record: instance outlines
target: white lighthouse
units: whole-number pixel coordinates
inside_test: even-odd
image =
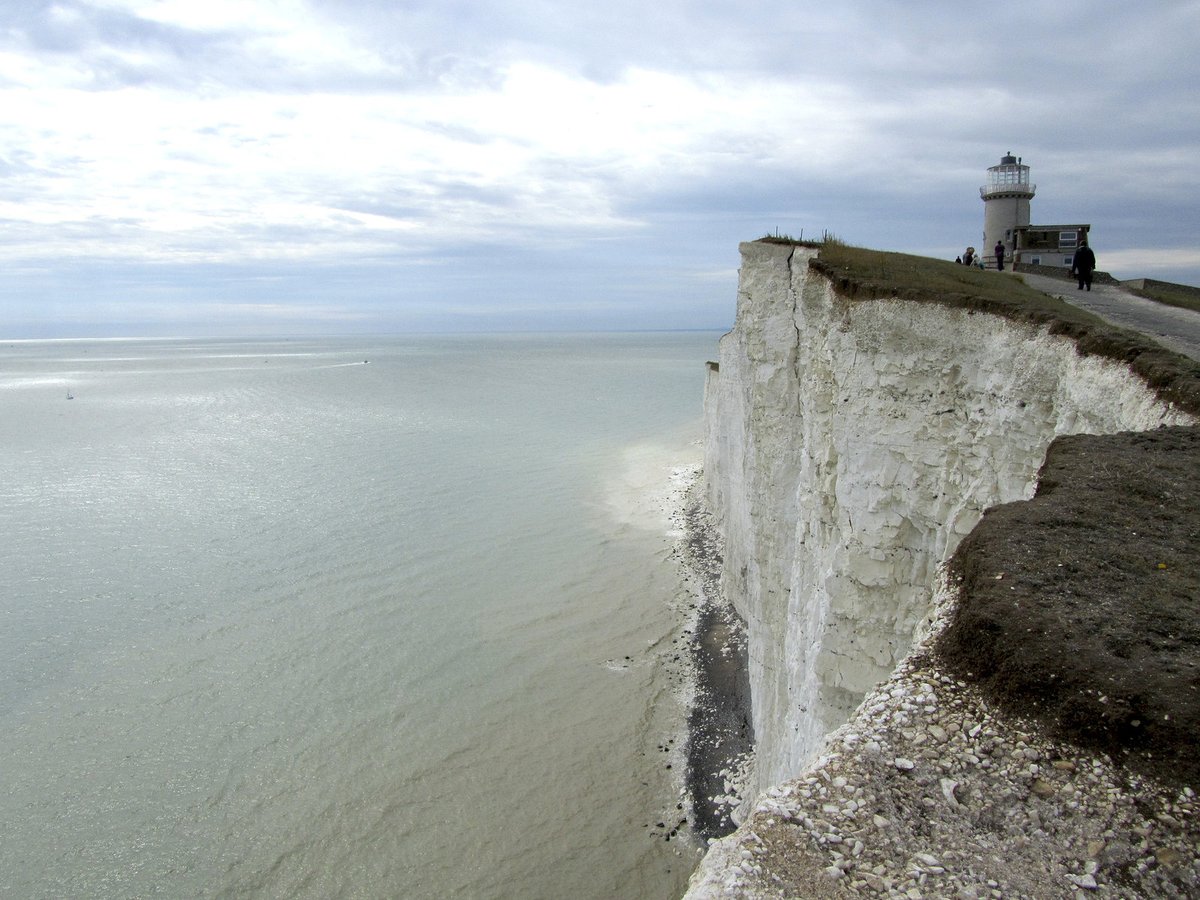
[[[1006,257],[1011,258],[1017,245],[1017,229],[1027,228],[1030,223],[1030,202],[1037,187],[1030,183],[1030,168],[1022,164],[1019,158],[1012,156],[1010,151],[998,164],[987,168],[987,183],[980,188],[981,197],[985,205],[983,241],[980,251],[985,260],[994,267],[993,249],[998,240],[1006,247]]]

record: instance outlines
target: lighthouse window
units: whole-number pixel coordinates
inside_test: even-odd
[[[1073,231],[1064,231],[1059,233],[1059,246],[1063,248],[1074,247],[1077,241],[1077,232]]]

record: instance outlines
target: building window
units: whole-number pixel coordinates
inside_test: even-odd
[[[1034,256],[1031,261],[1033,265],[1041,265],[1041,256]]]
[[[1076,246],[1077,240],[1077,232],[1073,231],[1064,231],[1059,233],[1059,246],[1063,248],[1072,247]]]
[[[1071,266],[1073,261],[1072,257],[1064,257],[1063,264],[1067,266]]]

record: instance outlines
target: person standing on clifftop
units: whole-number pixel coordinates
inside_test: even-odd
[[[994,253],[998,271],[1004,271],[1005,248],[1002,242],[998,241],[994,248]]]
[[[966,249],[963,255],[962,260],[963,264],[971,267],[974,256],[974,248],[969,246]]]
[[[1082,290],[1086,286],[1087,291],[1091,290],[1093,272],[1096,265],[1096,261],[1094,253],[1088,245],[1086,239],[1083,239],[1074,255],[1071,268],[1071,274],[1077,278],[1078,284],[1078,289]]]

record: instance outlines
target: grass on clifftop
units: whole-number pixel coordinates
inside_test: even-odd
[[[790,243],[819,249],[818,257],[810,261],[810,267],[828,277],[839,294],[851,300],[896,298],[984,312],[1047,327],[1050,333],[1073,338],[1080,353],[1105,357],[1127,365],[1164,399],[1200,416],[1200,363],[1172,352],[1142,335],[1114,327],[1088,312],[1024,284],[1019,275],[979,269],[944,260],[848,246],[836,240],[818,243],[774,238],[770,243]]]
[[[1030,320],[1071,322],[1089,326],[1102,325],[1100,318],[1025,284],[1019,275],[975,268],[940,259],[890,252],[871,250],[834,243],[821,245],[819,257],[814,266],[832,279],[847,296],[865,299],[896,296],[907,299],[931,299],[951,305],[985,309]]]

